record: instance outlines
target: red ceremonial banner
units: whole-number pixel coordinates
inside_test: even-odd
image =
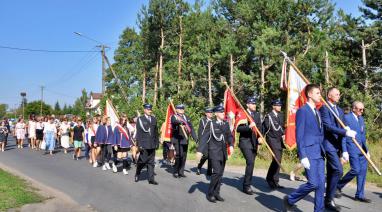
[[[166,118],[164,124],[165,125],[164,130],[166,131],[162,132],[163,137],[163,141],[171,141],[172,133],[171,118],[175,113],[172,106],[171,107],[171,103],[170,103],[167,108]]]

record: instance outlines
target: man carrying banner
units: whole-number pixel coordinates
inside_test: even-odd
[[[140,150],[140,154],[138,159],[135,177],[135,182],[138,182],[141,171],[147,165],[148,175],[148,180],[149,184],[157,185],[158,184],[154,179],[155,154],[155,150],[159,147],[159,138],[158,134],[157,121],[155,117],[151,115],[152,113],[152,105],[147,103],[143,105],[144,109],[144,115],[138,117],[136,127],[136,137],[137,145]]]
[[[184,169],[186,161],[188,148],[189,138],[190,134],[194,140],[197,141],[197,138],[195,133],[190,119],[185,115],[184,111],[185,107],[183,104],[180,104],[175,107],[176,113],[171,118],[171,123],[173,131],[172,132],[171,142],[172,142],[175,148],[175,162],[173,174],[174,178],[181,177],[186,177],[184,174]]]
[[[340,206],[335,204],[334,199],[335,193],[337,188],[337,184],[343,174],[343,168],[340,159],[342,140],[344,136],[355,138],[356,132],[349,128],[343,129],[336,119],[327,106],[323,106],[320,108],[321,118],[323,123],[324,129],[324,145],[326,153],[326,164],[327,176],[326,178],[327,182],[326,186],[325,205],[325,209],[333,211],[340,211]],[[327,92],[328,104],[331,108],[342,121],[344,117],[344,113],[342,109],[337,105],[339,101],[340,97],[340,91],[334,87],[330,87]]]
[[[228,157],[227,149],[227,145],[229,146],[229,150],[232,154],[234,150],[233,147],[233,138],[228,122],[224,121],[225,117],[224,106],[220,105],[216,107],[215,106],[214,111],[216,116],[216,120],[210,121],[206,128],[206,133],[203,134],[200,142],[207,143],[208,145],[208,154],[209,160],[211,164],[212,170],[212,174],[207,196],[207,200],[214,203],[217,201],[225,201],[220,195],[220,188],[226,161]]]
[[[244,157],[246,161],[246,166],[244,179],[243,186],[243,192],[249,195],[253,195],[253,190],[251,189],[252,179],[254,167],[254,163],[257,152],[259,142],[257,138],[257,134],[251,129],[255,126],[259,129],[261,129],[261,120],[260,113],[256,111],[256,99],[253,97],[249,97],[247,100],[247,109],[248,113],[252,118],[255,121],[249,124],[248,123],[238,125],[237,132],[240,133],[239,140],[239,147],[242,152]]]
[[[272,111],[267,114],[264,119],[263,124],[263,130],[265,134],[267,143],[268,143],[276,157],[281,164],[282,154],[283,148],[285,148],[283,143],[284,129],[283,125],[284,123],[284,117],[281,111],[282,104],[281,100],[277,99],[272,101]],[[280,189],[285,187],[279,185],[279,174],[280,168],[277,162],[273,159],[271,163],[267,173],[266,180],[271,189]]]
[[[308,182],[302,185],[292,193],[284,197],[283,206],[284,206],[283,211],[287,211],[291,210],[295,203],[302,199],[313,191],[315,192],[314,205],[314,211],[324,211],[325,174],[324,160],[325,154],[325,150],[323,145],[324,137],[324,133],[320,113],[316,108],[316,104],[321,101],[321,96],[320,87],[315,84],[308,84],[305,88],[305,95],[307,98],[307,103],[296,112],[296,139],[299,157],[303,166],[304,166]]]
[[[206,128],[210,121],[211,122],[212,121],[213,113],[213,108],[206,107],[204,113],[205,111],[205,117],[202,118],[199,123],[198,133],[198,137],[199,141],[197,149],[197,154],[202,154],[202,156],[197,166],[197,175],[200,175],[201,171],[201,169],[204,164],[208,159],[208,144],[204,142],[202,142],[201,138],[206,132]],[[210,162],[208,162],[207,175],[208,176],[212,175],[211,174],[211,169]]]
[[[355,196],[355,200],[366,203],[371,203],[370,199],[365,198],[364,191],[364,187],[365,187],[368,162],[366,158],[357,147],[354,143],[349,137],[345,137],[342,142],[343,154],[343,159],[350,162],[351,169],[338,183],[337,187],[340,193],[344,186],[349,182],[355,177],[357,178],[357,190]],[[364,109],[363,103],[359,101],[355,101],[352,105],[352,112],[344,116],[344,120],[346,125],[357,132],[356,139],[359,144],[366,154],[369,159],[370,155],[366,143],[366,131],[364,119],[362,116]]]

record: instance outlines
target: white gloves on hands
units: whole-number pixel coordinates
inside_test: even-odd
[[[344,128],[346,131],[351,130],[350,127],[346,126]]]
[[[342,157],[345,161],[349,161],[349,156],[348,152],[344,152],[342,153]]]
[[[301,163],[305,169],[310,169],[310,163],[308,159],[308,157],[307,159],[306,157],[302,159],[301,162]]]
[[[367,152],[367,156],[370,160],[370,156],[371,157],[369,152]]]
[[[355,137],[357,133],[353,130],[350,129],[346,131],[346,136],[348,137],[355,138]]]

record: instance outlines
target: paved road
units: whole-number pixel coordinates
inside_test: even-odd
[[[92,168],[86,160],[73,161],[70,155],[64,155],[61,151],[52,156],[33,151],[27,148],[21,149],[15,148],[14,141],[9,141],[8,151],[0,152],[0,162],[46,185],[59,190],[66,194],[82,205],[90,205],[98,211],[138,211],[142,212],[149,211],[228,211],[232,212],[245,211],[281,211],[283,196],[289,193],[299,186],[302,182],[292,182],[282,178],[280,184],[287,187],[281,191],[272,191],[268,188],[263,176],[259,177],[263,171],[255,173],[253,182],[255,195],[249,196],[241,192],[242,174],[225,171],[221,194],[227,201],[216,203],[209,203],[205,197],[209,182],[204,175],[196,176],[193,168],[188,167],[186,174],[188,178],[177,179],[173,178],[168,167],[159,167],[155,169],[157,174],[156,179],[160,184],[156,186],[151,185],[145,180],[135,183],[133,178],[134,167],[130,170],[130,174],[125,176],[120,173],[115,174],[110,171],[103,171],[99,168]],[[382,189],[374,189],[366,192],[367,197],[373,200],[373,204],[368,204],[356,202],[351,199],[355,192],[355,188],[345,188],[344,192],[346,196],[336,201],[343,207],[343,211],[380,211],[382,207]],[[313,206],[313,193],[297,204],[297,211],[313,211]],[[145,170],[141,175],[145,178],[146,174]]]

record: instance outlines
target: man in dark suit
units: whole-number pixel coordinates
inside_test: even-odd
[[[367,160],[358,148],[349,137],[344,137],[342,142],[343,154],[343,159],[350,162],[351,169],[338,183],[337,187],[340,192],[346,184],[352,180],[355,176],[357,179],[357,190],[355,196],[355,200],[367,203],[371,203],[371,200],[366,198],[364,193],[364,189],[366,180],[367,168]],[[352,112],[344,116],[345,124],[356,132],[356,139],[359,144],[366,153],[370,159],[370,154],[367,147],[366,142],[366,129],[364,119],[362,116],[364,109],[363,103],[359,101],[355,101],[352,105]]]
[[[216,120],[209,122],[206,128],[206,133],[202,137],[203,142],[208,143],[208,156],[211,164],[212,170],[212,174],[207,196],[207,200],[214,203],[217,201],[225,201],[220,195],[220,187],[222,183],[222,178],[225,166],[226,161],[228,157],[227,148],[228,144],[231,153],[233,153],[233,138],[228,122],[224,121],[225,117],[224,106],[220,105],[214,108]]]
[[[144,109],[144,115],[138,117],[136,127],[136,138],[137,144],[140,150],[140,154],[137,163],[135,178],[135,182],[138,182],[141,171],[147,165],[148,175],[148,180],[149,184],[158,185],[154,178],[155,155],[155,151],[159,146],[159,138],[158,134],[157,121],[155,117],[151,115],[152,111],[152,105],[147,103],[143,105]]]
[[[197,166],[197,175],[200,175],[201,171],[201,169],[204,164],[208,159],[208,143],[202,141],[201,139],[202,137],[206,132],[207,125],[212,121],[213,113],[213,108],[206,107],[204,113],[205,111],[205,116],[200,120],[199,125],[198,132],[198,136],[199,144],[198,142],[197,152],[198,154],[202,154],[202,156]],[[211,168],[210,163],[208,163],[207,174],[207,176],[210,176],[212,171]]]
[[[278,160],[281,164],[282,154],[283,148],[285,148],[283,143],[284,129],[284,118],[281,112],[282,102],[278,99],[272,101],[272,111],[267,114],[264,119],[263,124],[263,130],[265,134],[267,143],[270,147]],[[279,185],[279,174],[280,168],[276,161],[273,158],[266,177],[266,180],[271,189],[280,189],[285,187]]]
[[[284,204],[284,211],[291,210],[295,203],[302,199],[313,191],[315,192],[314,203],[314,211],[324,211],[325,174],[325,161],[324,163],[325,151],[323,142],[324,140],[324,132],[320,114],[315,105],[321,101],[321,97],[320,86],[313,84],[308,84],[305,88],[305,94],[307,98],[307,102],[304,106],[297,110],[296,117],[296,138],[298,154],[302,165],[304,166],[308,182],[302,185],[292,193],[284,197],[283,206]]]
[[[340,211],[340,206],[335,204],[334,199],[338,181],[339,181],[343,174],[343,168],[340,159],[342,138],[345,136],[353,137],[354,139],[356,132],[347,127],[346,129],[342,128],[337,120],[331,110],[343,121],[344,113],[342,109],[337,105],[339,101],[340,97],[340,92],[336,87],[332,87],[328,89],[327,94],[329,109],[325,104],[320,108],[321,118],[323,123],[324,129],[324,145],[326,153],[326,157],[327,161],[326,164],[327,176],[326,178],[327,182],[326,186],[325,205],[325,209],[333,211]]]
[[[182,104],[176,106],[176,113],[171,118],[172,129],[173,129],[171,140],[175,148],[175,162],[173,174],[174,178],[181,177],[186,177],[184,171],[187,155],[189,140],[189,136],[191,135],[193,139],[197,142],[197,138],[195,132],[193,128],[192,123],[188,116],[186,116],[184,111],[186,107]]]
[[[256,99],[253,97],[249,97],[247,100],[247,111],[249,115],[253,118],[254,122],[250,123],[240,124],[237,128],[237,132],[240,133],[239,140],[239,147],[244,156],[246,163],[245,173],[243,185],[243,192],[249,195],[253,195],[253,191],[251,188],[255,157],[256,157],[258,146],[259,141],[258,141],[256,133],[251,129],[256,126],[260,131],[261,127],[261,120],[260,113],[256,111]]]

